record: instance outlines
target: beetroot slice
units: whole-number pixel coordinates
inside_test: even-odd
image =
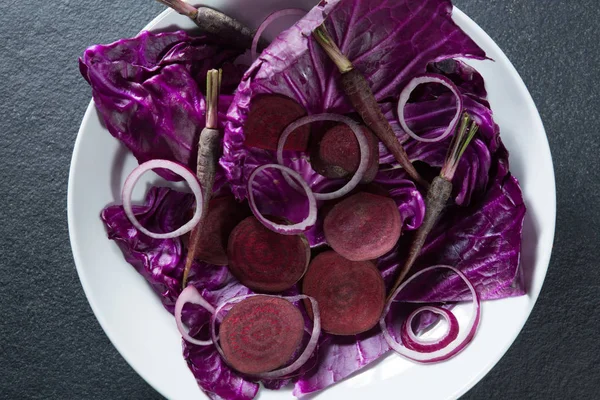
[[[227,363],[237,371],[248,374],[258,374],[270,371],[288,363],[300,344],[304,333],[304,322],[301,312],[287,300],[275,297],[261,296],[254,296],[243,300],[233,306],[223,320],[219,330],[220,342]]]
[[[320,216],[324,219],[331,209],[337,204],[347,198],[353,195],[361,192],[365,192],[389,198],[391,198],[389,191],[377,183],[371,182],[371,183],[359,185],[355,188],[349,193],[341,197],[334,199],[326,201],[324,205],[319,209]]]
[[[375,259],[391,250],[398,241],[401,231],[401,218],[395,203],[391,198],[364,192],[353,195],[336,204],[325,216],[323,225],[325,237],[329,245],[338,253],[349,260],[358,261]]]
[[[279,139],[282,133],[288,125],[299,118],[307,115],[306,110],[299,104],[290,98],[280,95],[269,94],[271,95],[259,95],[253,98],[251,102],[249,114],[244,126],[244,130],[246,137],[244,142],[246,146],[276,151]],[[309,125],[302,125],[289,135],[283,150],[306,151],[310,133],[310,129]]]
[[[311,165],[316,172],[328,178],[345,178],[355,173],[358,168],[360,161],[360,151],[357,139],[349,126],[345,124],[338,124],[328,129],[319,140],[316,140],[311,146],[311,156],[310,154]],[[365,134],[369,147],[369,158],[368,167],[361,182],[368,183],[374,179],[378,171],[379,165],[379,156],[378,141],[374,134],[366,127],[361,126],[361,130]]]
[[[260,223],[255,217],[251,216],[245,219],[235,227],[229,238],[228,247],[229,268],[233,275],[244,285],[256,291],[275,292],[286,290],[299,281],[306,271],[310,257],[310,247],[304,235],[284,235],[273,232]]]
[[[316,256],[310,264],[309,268],[303,280],[302,293],[315,298],[319,306],[322,329],[332,334],[339,335],[354,335],[371,329],[379,320],[385,303],[385,288],[383,279],[380,273],[371,261],[350,261],[333,251],[327,251]],[[305,306],[312,319],[312,310],[309,302],[305,302]]]
[[[195,255],[196,259],[212,264],[219,265],[228,265],[227,248],[228,239],[231,232],[239,222],[251,214],[249,207],[246,203],[238,203],[233,196],[225,196],[211,199],[205,220],[197,245]]]

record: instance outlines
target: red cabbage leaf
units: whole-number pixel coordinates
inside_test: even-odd
[[[226,80],[223,85],[223,93],[232,93],[241,78],[243,69],[232,65],[232,61],[239,55],[239,50],[215,43],[209,36],[191,37],[184,31],[157,33],[144,32],[133,38],[120,40],[111,44],[92,46],[85,51],[79,62],[81,73],[91,86],[95,104],[109,132],[129,148],[140,163],[156,158],[167,159],[181,163],[195,171],[198,137],[205,124],[205,101],[202,92],[205,86],[206,72],[211,68],[223,67]],[[220,101],[221,121],[225,121],[225,113],[232,100],[232,95],[222,95]],[[171,174],[162,170],[163,177],[177,179]]]

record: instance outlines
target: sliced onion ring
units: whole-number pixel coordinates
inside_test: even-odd
[[[274,164],[265,164],[254,169],[249,178],[247,184],[248,198],[250,207],[254,215],[264,226],[273,231],[281,234],[292,235],[302,233],[315,224],[317,216],[317,209],[315,196],[310,188],[301,176],[296,172],[290,168],[282,165]],[[298,182],[306,194],[309,204],[309,211],[307,217],[301,222],[291,225],[278,224],[269,220],[261,214],[257,207],[252,187],[255,177],[262,171],[268,168],[274,168],[282,171],[285,178],[291,180],[290,176]]]
[[[415,140],[423,142],[436,142],[444,139],[454,131],[462,113],[463,105],[462,97],[459,90],[453,82],[445,76],[436,74],[425,74],[412,79],[400,93],[397,110],[399,122],[404,131]],[[433,138],[423,138],[418,135],[409,128],[406,122],[404,114],[404,109],[409,99],[411,94],[417,86],[428,83],[438,83],[448,88],[456,98],[456,113],[446,129],[440,135]]]
[[[184,305],[188,303],[199,305],[214,315],[215,311],[214,307],[203,298],[196,288],[192,285],[188,285],[181,293],[178,298],[175,305],[175,316],[177,328],[185,340],[196,345],[205,346],[213,344],[213,339],[204,341],[196,339],[189,335],[188,331],[185,328],[182,318],[182,313]]]
[[[403,344],[409,349],[425,353],[434,351],[441,347],[444,347],[457,338],[460,329],[458,322],[454,314],[448,310],[437,306],[425,306],[419,308],[411,313],[407,319],[403,323],[401,330],[401,339]],[[412,328],[412,322],[417,315],[426,311],[434,313],[442,317],[447,322],[448,327],[440,338],[436,339],[423,339],[416,336]]]
[[[365,173],[368,167],[369,157],[369,151],[367,139],[356,122],[350,118],[339,114],[324,113],[322,114],[312,115],[300,118],[289,125],[283,132],[279,140],[276,156],[279,164],[283,166],[283,151],[285,143],[290,134],[299,127],[307,124],[319,121],[333,121],[345,124],[349,126],[356,137],[359,145],[360,155],[360,162],[357,170],[351,179],[341,188],[335,191],[328,193],[314,193],[314,197],[318,200],[332,200],[343,196],[350,192],[359,184]],[[289,180],[289,176],[283,175],[290,185],[297,187]]]
[[[398,353],[403,356],[414,361],[424,363],[431,363],[446,360],[461,352],[472,339],[477,329],[480,319],[480,300],[473,285],[465,275],[459,270],[450,266],[438,265],[423,269],[412,276],[403,283],[392,295],[385,308],[379,323],[385,339],[390,346]],[[470,318],[465,329],[461,330],[455,339],[448,341],[447,338],[452,336],[453,324],[455,320],[450,319],[448,331],[443,337],[434,341],[424,341],[418,338],[413,334],[411,338],[409,331],[400,336],[409,336],[411,340],[415,341],[418,346],[412,344],[408,346],[398,342],[393,338],[388,330],[386,319],[393,301],[404,288],[417,277],[425,273],[436,269],[448,269],[456,273],[465,283],[471,292],[473,305]],[[433,307],[435,312],[439,312],[444,316],[452,312],[448,310],[441,312],[439,307]],[[413,317],[422,311],[426,311],[424,306],[412,313]],[[402,330],[411,330],[410,324],[403,324]],[[422,351],[411,349],[410,347],[418,348],[421,346],[426,346]]]
[[[195,175],[187,168],[172,161],[159,159],[155,159],[143,163],[136,167],[126,179],[122,191],[122,200],[125,213],[131,223],[140,231],[151,238],[160,239],[165,239],[177,237],[189,232],[197,225],[201,218],[203,201],[202,190]],[[196,201],[195,213],[191,219],[185,224],[174,231],[166,233],[155,233],[148,230],[138,221],[133,211],[131,198],[134,187],[141,176],[147,171],[159,168],[166,169],[182,177],[187,182],[195,197]]]
[[[302,16],[306,15],[306,11],[298,8],[288,8],[273,12],[267,16],[257,29],[254,35],[250,50],[251,52],[252,61],[256,60],[258,56],[257,51],[258,42],[264,30],[275,20],[285,16],[293,15],[297,15]]]
[[[218,340],[216,332],[216,322],[219,314],[227,304],[236,303],[253,296],[261,296],[281,298],[293,303],[307,298],[311,303],[313,314],[313,326],[308,344],[298,358],[293,363],[286,367],[259,374],[253,375],[262,379],[273,379],[283,377],[299,369],[308,361],[315,350],[317,345],[321,330],[320,318],[320,314],[316,300],[310,296],[300,295],[289,297],[272,295],[256,294],[249,294],[232,298],[220,304],[216,309],[211,318],[211,332],[212,342],[223,359],[227,361]]]

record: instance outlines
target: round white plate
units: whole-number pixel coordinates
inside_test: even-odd
[[[504,141],[511,154],[510,160],[511,170],[521,183],[527,208],[523,237],[522,263],[528,287],[527,296],[483,303],[481,328],[468,348],[450,361],[432,365],[417,365],[392,354],[361,373],[320,393],[318,399],[353,399],[397,397],[441,400],[458,398],[482,378],[502,356],[515,339],[527,319],[538,296],[548,267],[555,229],[555,184],[551,157],[545,132],[537,110],[523,82],[509,60],[489,36],[463,13],[455,9],[453,18],[496,62],[469,61],[485,78],[491,104]],[[147,382],[168,399],[179,400],[204,397],[182,357],[181,340],[173,318],[163,307],[144,280],[124,259],[116,244],[108,240],[98,213],[108,204],[120,201],[120,191],[124,179],[137,164],[133,156],[103,128],[92,101],[83,119],[73,152],[68,189],[68,222],[74,258],[81,282],[91,307],[110,340],[126,360]],[[283,7],[301,7],[307,10],[316,2],[307,0],[255,0],[252,7],[239,7],[243,0],[215,0],[208,3],[254,27],[270,12]],[[191,20],[166,10],[143,29],[159,29],[174,25],[187,29],[195,28]],[[260,390],[258,398],[262,399],[291,398],[291,391]],[[142,200],[144,185],[142,181],[137,187],[136,198]]]

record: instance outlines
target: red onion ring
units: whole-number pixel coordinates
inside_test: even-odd
[[[218,340],[216,333],[216,321],[219,313],[229,304],[239,302],[247,298],[259,295],[263,296],[281,298],[293,303],[307,298],[311,303],[313,311],[313,326],[308,344],[298,358],[289,366],[264,373],[253,375],[262,379],[271,379],[283,377],[301,368],[310,358],[317,346],[321,330],[320,318],[320,314],[316,300],[310,296],[300,295],[289,297],[272,295],[256,294],[249,294],[232,298],[220,304],[215,311],[211,318],[211,334],[212,340],[217,350],[223,359],[227,361]]]
[[[279,140],[276,154],[278,163],[283,166],[283,151],[286,140],[293,131],[299,127],[313,122],[322,121],[333,121],[345,124],[349,126],[356,137],[359,145],[360,153],[360,162],[357,170],[351,179],[341,188],[335,191],[328,193],[313,193],[316,200],[332,200],[344,196],[355,188],[360,182],[368,168],[369,154],[367,139],[355,121],[348,117],[338,114],[324,113],[303,117],[298,119],[286,127]],[[289,184],[295,187],[298,187],[289,180],[288,176],[284,174],[284,177]]]
[[[207,341],[198,340],[189,335],[188,331],[185,328],[182,318],[182,313],[184,305],[188,303],[196,304],[201,306],[214,315],[215,313],[215,309],[208,301],[204,299],[198,291],[193,285],[189,285],[182,291],[177,300],[175,306],[175,316],[177,328],[182,336],[185,340],[196,345],[205,346],[214,344],[212,340],[205,340]]]
[[[285,9],[279,10],[268,15],[259,26],[256,31],[254,35],[250,50],[251,50],[252,61],[256,60],[258,56],[257,51],[258,42],[264,30],[275,20],[281,17],[292,15],[298,15],[302,16],[306,15],[306,11],[298,8],[289,8]]]
[[[286,166],[275,164],[265,164],[254,169],[249,178],[247,183],[248,197],[250,207],[254,215],[264,226],[273,231],[281,234],[292,235],[304,232],[309,228],[316,223],[317,215],[317,209],[315,196],[310,188],[304,180],[298,173]],[[268,168],[274,168],[283,171],[284,177],[291,180],[290,176],[296,180],[307,195],[309,206],[309,211],[307,217],[301,222],[291,225],[286,225],[278,224],[269,220],[262,215],[257,207],[252,187],[255,177],[262,171]]]
[[[451,266],[439,265],[423,269],[409,278],[393,293],[384,310],[379,323],[385,339],[390,346],[399,354],[414,361],[424,363],[431,363],[446,360],[454,356],[464,349],[474,336],[480,321],[480,299],[473,285],[461,271]],[[464,330],[460,331],[456,337],[450,340],[454,334],[454,330],[458,329],[456,317],[448,317],[453,312],[436,307],[422,307],[411,313],[412,318],[422,311],[431,311],[441,314],[449,323],[449,328],[443,337],[434,341],[427,341],[417,338],[414,334],[409,323],[403,324],[402,329],[401,339],[408,337],[413,343],[408,344],[397,342],[388,331],[386,319],[393,301],[404,288],[417,277],[427,272],[440,268],[452,270],[463,280],[471,292],[473,306],[470,319]]]
[[[435,351],[437,348],[446,346],[454,340],[458,336],[459,330],[459,325],[455,315],[448,310],[441,307],[433,306],[424,306],[412,312],[404,322],[400,332],[402,343],[409,349],[425,353]],[[448,328],[440,338],[436,339],[422,339],[416,336],[412,328],[412,322],[417,315],[425,311],[430,311],[444,318],[448,324]]]
[[[201,218],[203,201],[202,189],[195,175],[187,168],[170,160],[154,159],[141,164],[132,171],[125,181],[122,191],[122,200],[125,213],[131,223],[140,231],[151,238],[160,239],[165,239],[177,237],[189,232],[197,225]],[[147,171],[159,168],[166,169],[182,177],[187,182],[195,197],[196,201],[196,207],[192,219],[182,226],[174,231],[166,233],[157,233],[151,232],[142,226],[133,213],[131,196],[136,183],[143,174]]]
[[[462,113],[463,105],[462,97],[459,90],[453,82],[445,76],[436,74],[425,74],[412,79],[400,93],[397,110],[399,122],[404,131],[415,140],[423,142],[436,142],[444,139],[454,131]],[[447,127],[441,135],[433,138],[423,138],[419,136],[409,128],[406,122],[404,114],[404,109],[408,101],[411,94],[417,86],[426,83],[438,83],[448,88],[456,98],[456,111],[455,115]]]

